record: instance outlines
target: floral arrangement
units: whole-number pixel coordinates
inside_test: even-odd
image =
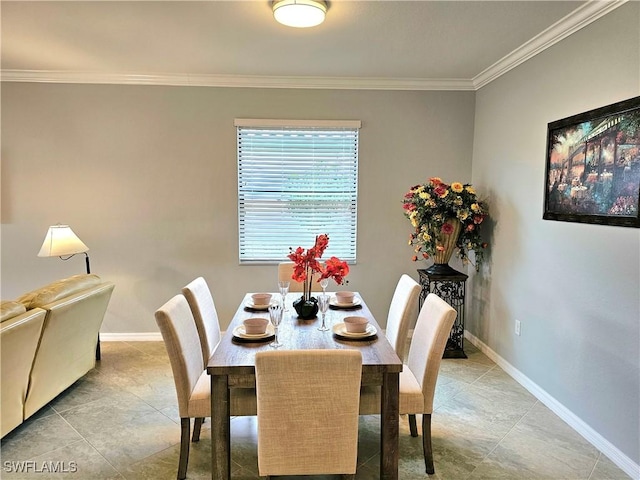
[[[314,246],[306,250],[301,247],[296,249],[290,248],[290,252],[288,258],[295,263],[292,278],[294,281],[304,283],[303,290],[303,297],[305,301],[311,300],[311,287],[314,274],[319,273],[320,275],[317,281],[328,278],[333,279],[338,285],[342,284],[349,271],[349,267],[347,263],[334,256],[330,257],[323,265],[319,260],[322,256],[329,243],[329,238],[327,234],[317,235]]]
[[[445,250],[443,243],[443,235],[450,235],[455,231],[448,219],[458,219],[462,224],[460,233],[456,243],[458,255],[466,265],[470,262],[468,254],[472,249],[475,254],[475,266],[477,271],[483,260],[483,250],[488,245],[481,240],[480,227],[487,215],[487,206],[477,198],[475,189],[469,184],[454,182],[449,185],[445,183],[438,177],[432,177],[427,184],[413,186],[405,195],[403,202],[404,214],[410,221],[415,230],[410,236],[409,245],[414,246],[413,261],[429,258]]]

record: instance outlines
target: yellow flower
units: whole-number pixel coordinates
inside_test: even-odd
[[[424,191],[424,187],[425,186],[421,185],[413,192],[418,193],[420,193]]]
[[[464,188],[462,184],[458,182],[453,182],[451,185],[451,189],[456,193],[460,193],[462,192]]]
[[[457,214],[457,218],[463,221],[467,219],[469,215],[469,211],[467,210],[459,210]]]
[[[471,206],[471,210],[477,213],[481,211],[481,208],[479,204],[477,203],[473,203]]]
[[[476,194],[475,188],[470,185],[465,188],[468,193],[472,194]]]
[[[420,198],[424,200],[426,200],[430,198],[430,195],[428,193],[424,192],[420,192],[419,195]]]
[[[426,205],[431,208],[436,207],[436,203],[433,199],[429,199],[428,201],[427,199]]]
[[[427,242],[431,240],[431,236],[428,233],[424,233],[423,236],[423,240]]]
[[[453,203],[455,203],[453,204],[459,206],[463,205],[463,199],[459,196],[457,196]]]

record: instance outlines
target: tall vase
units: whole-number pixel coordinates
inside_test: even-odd
[[[316,318],[319,309],[317,299],[311,296],[311,283],[314,276],[310,273],[303,285],[303,294],[300,298],[293,302],[293,306],[299,318],[304,320],[308,320]]]
[[[457,218],[447,218],[444,223],[451,225],[453,229],[450,234],[445,234],[441,232],[438,237],[438,244],[443,246],[444,250],[438,252],[433,256],[434,264],[426,269],[428,273],[433,274],[445,275],[459,273],[448,264],[450,259],[456,246],[457,241],[462,229],[462,224]]]

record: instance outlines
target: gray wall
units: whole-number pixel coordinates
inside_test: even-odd
[[[542,221],[546,127],[549,122],[632,97],[640,95],[640,2],[630,2],[478,91],[477,96],[473,166],[473,179],[480,191],[489,193],[492,219],[494,223],[491,258],[482,274],[473,277],[468,330],[603,436],[637,464],[640,460],[639,434],[640,430],[640,229],[546,221]],[[514,319],[522,321],[522,336],[514,336]]]
[[[2,83],[2,299],[9,299],[57,278],[85,271],[83,259],[36,258],[49,224],[68,223],[90,248],[92,271],[117,283],[102,332],[157,332],[153,312],[195,276],[204,275],[213,292],[224,329],[246,291],[275,290],[276,266],[238,266],[236,140],[233,122],[235,117],[314,119],[361,119],[358,222],[358,264],[353,267],[348,288],[360,291],[383,326],[394,286],[403,271],[418,277],[407,240],[411,228],[401,209],[402,196],[411,186],[435,174],[451,181],[470,181],[475,93],[471,92],[408,92],[299,90]]]

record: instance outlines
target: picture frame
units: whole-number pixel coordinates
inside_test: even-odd
[[[640,228],[640,96],[636,97],[555,121],[548,124],[543,219]]]

